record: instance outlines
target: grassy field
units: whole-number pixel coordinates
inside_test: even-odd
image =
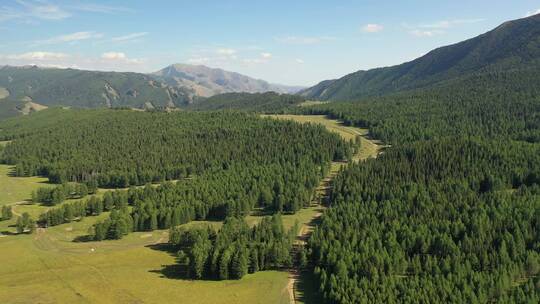
[[[86,235],[88,230],[96,221],[106,218],[108,214],[104,213],[98,217],[88,217],[80,221],[39,230],[34,235],[14,235],[16,218],[0,222],[0,254],[5,261],[0,268],[0,303],[202,303],[288,303],[287,285],[288,273],[283,271],[268,271],[249,275],[239,281],[199,281],[183,280],[174,276],[175,264],[174,253],[167,251],[165,244],[168,239],[167,231],[142,232],[134,233],[119,241],[87,242],[74,242],[78,237]],[[2,204],[9,204],[29,199],[32,191],[47,184],[45,178],[17,178],[8,176],[12,167],[2,166],[2,189],[9,190],[3,193]],[[315,208],[307,208],[294,215],[284,215],[284,224],[288,228],[311,217],[311,213],[316,212]],[[34,219],[51,207],[23,203],[13,207],[17,213],[29,212]],[[217,229],[222,226],[221,222],[204,221],[190,223],[185,226],[210,225]],[[254,225],[261,220],[261,216],[253,215],[246,218],[249,224]],[[99,195],[103,194],[105,190],[100,190]]]
[[[306,101],[302,103],[297,106],[303,107],[307,107],[317,105],[326,104],[329,102],[327,101]]]
[[[73,238],[84,234],[97,218],[86,218],[81,222],[62,225],[47,229],[39,229],[34,235],[14,236],[0,238],[0,247],[4,262],[0,268],[0,303],[287,303],[286,285],[287,272],[262,272],[248,276],[238,281],[197,281],[183,280],[174,276],[175,258],[162,244],[167,238],[167,231],[157,231],[145,233],[134,233],[119,241],[90,242],[82,243],[72,242]]]

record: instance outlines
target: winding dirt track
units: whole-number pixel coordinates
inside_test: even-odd
[[[22,205],[28,203],[25,201],[21,201],[19,202],[11,203],[6,205],[6,206],[10,206],[12,209],[12,214],[15,216],[20,217],[23,215],[16,211],[16,207],[19,205]]]
[[[297,260],[298,252],[305,246],[315,227],[316,220],[321,216],[326,206],[320,203],[328,200],[331,188],[331,182],[336,176],[341,168],[347,164],[343,162],[334,162],[328,175],[321,182],[317,190],[318,195],[321,199],[316,199],[310,203],[320,208],[320,211],[313,214],[309,221],[303,223],[298,234],[294,246],[293,253],[293,266],[289,271],[289,279],[286,287],[289,295],[289,302],[294,304],[299,301],[297,291],[297,287],[300,276],[301,269]],[[360,147],[357,152],[353,157],[353,161],[357,162],[365,160],[369,158],[376,158],[384,147],[381,143],[368,137],[368,130],[352,127],[348,127],[337,121],[328,119],[321,120],[321,116],[312,116],[313,121],[310,116],[302,115],[272,115],[270,116],[279,119],[289,119],[304,123],[308,122],[322,124],[330,131],[338,133],[347,141],[351,136],[355,137],[360,136]]]

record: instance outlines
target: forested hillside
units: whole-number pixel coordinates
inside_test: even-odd
[[[134,73],[104,72],[67,69],[42,68],[33,66],[21,67],[4,66],[0,68],[0,88],[6,92],[5,100],[32,102],[48,106],[69,106],[78,108],[115,107],[133,107],[137,108],[174,107],[188,102],[188,97],[182,89],[169,87],[144,74]]]
[[[498,71],[463,77],[428,90],[421,90],[384,97],[367,99],[354,103],[337,103],[318,106],[308,111],[342,119],[347,123],[369,128],[372,135],[392,145],[378,159],[351,165],[338,175],[333,186],[330,209],[326,212],[320,225],[308,243],[322,298],[328,303],[380,303],[384,302],[423,303],[536,303],[540,301],[540,189],[540,99],[537,70],[531,69],[523,71]]]
[[[3,99],[5,100],[0,100],[0,120],[21,115],[21,111],[20,109],[24,108],[25,102],[22,101],[8,100]]]
[[[363,97],[391,94],[397,92],[429,87],[439,83],[475,73],[512,70],[524,68],[534,68],[538,71],[540,52],[540,14],[526,18],[507,22],[487,33],[459,43],[437,49],[415,60],[396,66],[356,72],[345,76],[340,79],[323,82],[299,93],[309,99],[348,101],[349,100],[357,100]]]
[[[248,93],[229,93],[217,95],[204,99],[200,99],[186,108],[188,109],[200,111],[205,110],[231,110],[250,111],[272,113],[281,111],[293,106],[297,106],[301,103],[305,101],[305,98],[296,95],[282,94],[271,92],[265,93],[256,93],[252,94]]]
[[[485,137],[502,136],[533,142],[540,142],[540,79],[537,68],[516,71],[487,73],[463,77],[429,89],[400,93],[382,97],[368,98],[352,103],[340,102],[320,105],[312,108],[297,110],[315,114],[327,114],[334,118],[341,119],[347,124],[369,128],[372,136],[391,144],[420,140],[429,140],[447,136],[458,136],[462,137],[479,136]]]

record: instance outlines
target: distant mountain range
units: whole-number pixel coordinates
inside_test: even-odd
[[[540,14],[526,18],[507,22],[487,33],[466,41],[434,50],[424,56],[410,62],[395,66],[355,72],[336,80],[330,80],[324,81],[313,87],[304,90],[298,93],[309,99],[326,100],[355,100],[364,97],[382,95],[434,86],[453,79],[477,73],[515,70],[524,68],[528,69],[539,66],[540,60]]]
[[[0,67],[0,118],[28,113],[51,106],[67,106],[85,108],[105,107],[158,108],[167,108],[187,106],[201,101],[199,108],[211,109],[251,107],[273,109],[272,105],[265,103],[263,99],[268,97],[280,104],[293,104],[299,101],[286,96],[234,94],[216,98],[206,98],[225,93],[262,93],[270,91],[281,93],[294,93],[302,88],[272,84],[236,73],[202,66],[175,64],[151,74],[87,71],[71,69],[57,69],[34,67]],[[377,96],[428,88],[455,85],[461,81],[474,81],[474,77],[500,73],[510,73],[525,80],[536,76],[540,70],[540,14],[526,18],[507,22],[493,30],[477,37],[452,45],[439,48],[413,61],[395,66],[356,72],[335,80],[327,80],[297,93],[306,99],[351,101],[371,96]],[[489,77],[483,77],[483,86],[489,86]],[[250,99],[257,100],[249,104]]]
[[[147,74],[124,72],[105,72],[70,69],[45,68],[34,66],[26,66],[18,67],[6,66],[0,67],[0,118],[22,114],[52,106],[65,106],[83,108],[109,107],[156,108],[171,108],[184,106],[192,103],[199,97],[208,97],[223,93],[236,92],[259,93],[273,91],[280,93],[295,93],[303,88],[272,84],[232,72],[200,66],[176,64],[167,67],[155,73]]]
[[[191,90],[193,96],[211,97],[218,94],[238,92],[253,93],[261,93],[273,91],[279,93],[296,93],[305,87],[295,87],[269,83],[263,80],[252,78],[235,72],[231,72],[215,68],[211,68],[201,65],[174,64],[152,74],[157,79],[171,86],[176,87],[187,88]]]

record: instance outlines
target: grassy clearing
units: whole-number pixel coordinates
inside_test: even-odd
[[[301,107],[307,107],[317,105],[326,104],[329,102],[327,101],[306,101],[298,105]]]
[[[284,228],[288,230],[293,227],[297,222],[300,226],[305,223],[309,223],[314,216],[322,212],[322,207],[317,205],[312,205],[312,206],[300,210],[294,214],[286,214],[282,215],[283,224]],[[263,216],[254,214],[246,217],[246,221],[249,226],[254,226],[262,220]]]
[[[12,205],[12,209],[15,215],[22,214],[26,212],[34,219],[36,219],[42,214],[52,208],[58,207],[63,204],[72,203],[81,199],[72,199],[64,201],[62,204],[54,207],[31,203],[31,195],[34,190],[43,187],[54,187],[58,185],[48,183],[48,179],[43,177],[15,177],[11,176],[14,166],[0,165],[0,206],[5,205]],[[0,221],[0,232],[5,234],[14,233],[16,229],[13,225],[16,223],[16,216],[10,221]],[[111,190],[99,189],[96,195],[101,196],[107,191]]]
[[[0,206],[3,205],[19,202],[31,199],[31,193],[38,188],[48,186],[54,186],[47,183],[48,179],[41,177],[15,177],[9,176],[15,166],[0,165]]]

